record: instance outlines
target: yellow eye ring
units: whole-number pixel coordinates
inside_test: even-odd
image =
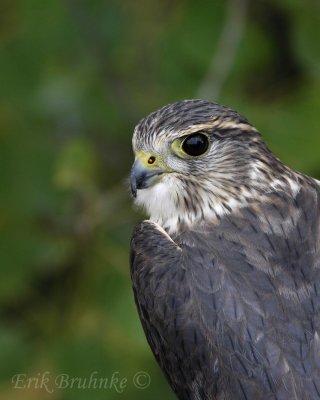
[[[189,157],[195,158],[200,157],[204,155],[208,152],[210,145],[211,140],[208,134],[200,131],[201,132],[196,132],[189,135],[184,136],[177,139],[172,143],[171,148],[174,153],[181,158],[191,158]]]

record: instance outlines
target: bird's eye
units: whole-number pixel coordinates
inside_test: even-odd
[[[199,133],[195,133],[190,135],[186,137],[182,143],[181,148],[187,155],[194,156],[199,156],[205,153],[207,150],[209,146],[209,141],[208,137],[204,134]]]

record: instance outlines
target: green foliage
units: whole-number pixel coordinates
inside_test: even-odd
[[[134,125],[143,116],[157,107],[179,99],[196,97],[216,50],[228,16],[227,2],[206,0],[200,3],[189,0],[184,1],[128,0],[61,1],[51,0],[35,1],[3,0],[0,6],[0,206],[0,318],[0,398],[16,399],[151,399],[174,398],[147,345],[136,312],[130,285],[128,251],[132,227],[142,216],[133,211],[125,180],[132,162],[131,137]],[[319,155],[320,141],[318,130],[320,102],[320,52],[318,36],[320,17],[319,2],[281,1],[249,2],[243,36],[226,80],[218,100],[240,111],[261,131],[271,148],[293,168],[320,177]],[[14,389],[12,375],[22,373],[32,378],[46,371],[50,371],[50,384],[59,373],[84,378],[96,370],[99,377],[110,378],[115,371],[129,380],[121,394],[114,389],[58,389],[49,394],[45,388]],[[151,386],[144,390],[135,388],[132,378],[139,371],[145,371],[151,376]]]

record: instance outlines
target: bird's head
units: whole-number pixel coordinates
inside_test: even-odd
[[[169,232],[176,231],[179,226],[194,224],[201,220],[220,217],[245,203],[251,197],[256,195],[256,191],[261,189],[262,180],[273,174],[272,170],[278,163],[262,142],[260,135],[247,119],[231,109],[204,100],[187,100],[168,105],[154,112],[145,118],[136,126],[133,137],[133,147],[135,158],[131,173],[131,190],[137,205],[144,207],[152,220],[158,223]]]

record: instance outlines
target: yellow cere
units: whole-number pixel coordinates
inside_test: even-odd
[[[147,153],[143,151],[139,151],[136,155],[136,159],[141,161],[145,166],[151,168],[159,165],[158,162],[158,157],[155,156],[149,153]]]

